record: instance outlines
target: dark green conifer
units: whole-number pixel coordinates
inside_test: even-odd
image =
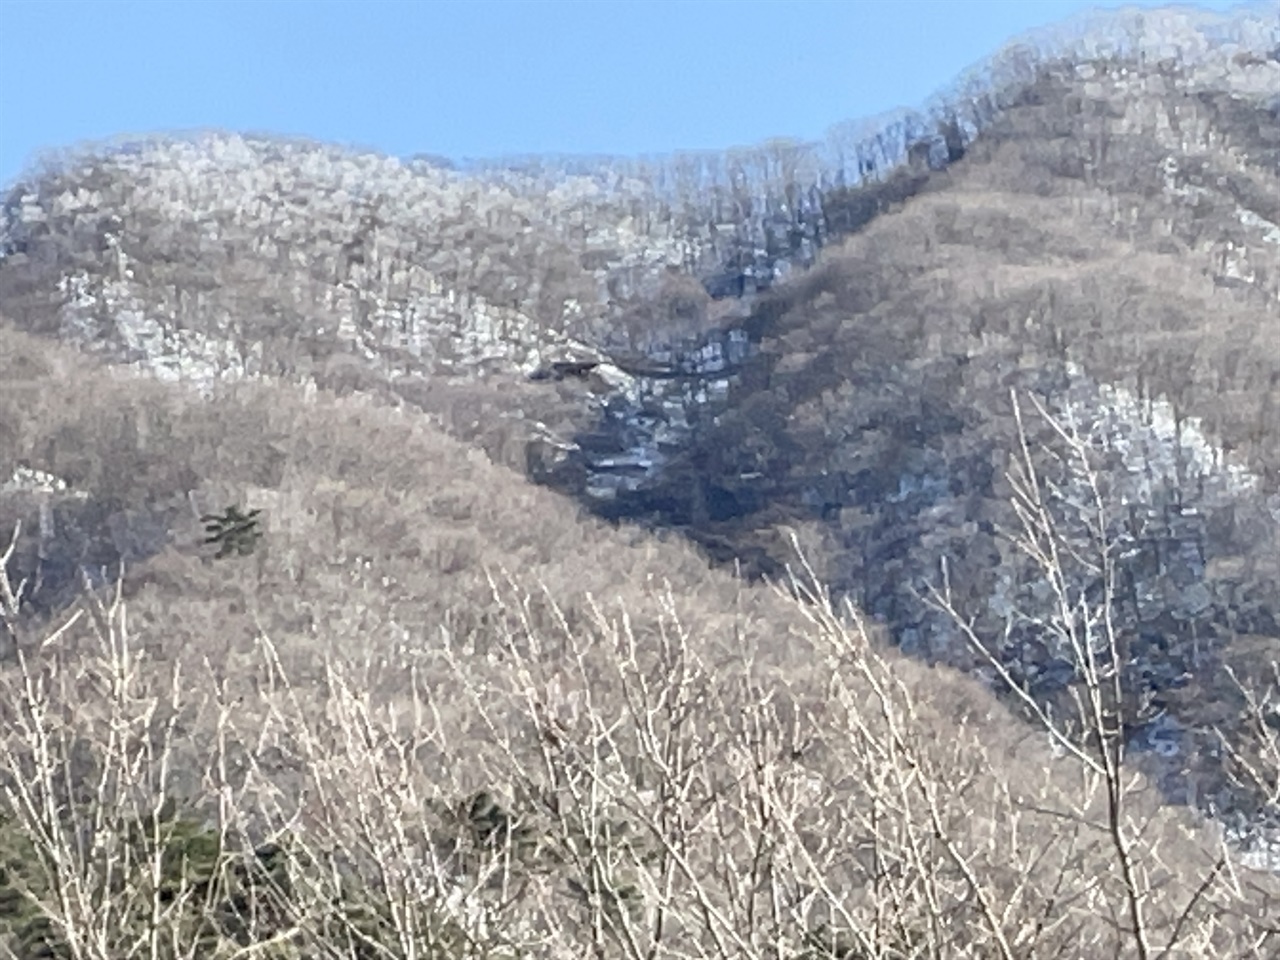
[[[261,510],[255,509],[245,513],[237,506],[233,505],[227,507],[223,514],[208,514],[201,517],[201,521],[205,524],[206,537],[204,543],[219,546],[214,558],[221,559],[235,553],[244,556],[251,554],[262,535],[258,520]]]

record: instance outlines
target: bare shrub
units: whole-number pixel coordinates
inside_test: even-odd
[[[587,601],[588,615],[571,626],[556,599],[507,577],[489,580],[493,603],[505,612],[484,635],[453,632],[446,622],[392,656],[328,655],[318,677],[295,683],[270,636],[258,634],[248,686],[228,683],[210,663],[201,670],[148,657],[121,593],[89,594],[56,635],[2,676],[0,759],[4,823],[29,853],[12,887],[25,924],[4,931],[12,953],[34,936],[75,958],[230,956],[253,948],[283,957],[904,957],[1265,956],[1267,887],[1230,861],[1208,831],[1156,807],[1141,779],[1081,747],[1056,760],[982,689],[897,658],[803,574],[785,588],[804,628],[776,639],[804,647],[811,670],[773,664],[717,633],[689,629],[670,590],[655,592],[656,613],[637,619],[626,608]]]
[[[231,388],[200,404],[128,380],[104,381],[96,407],[50,404],[39,417],[82,426],[85,458],[116,458],[80,478],[90,502],[104,489],[130,508],[189,493],[201,510],[236,502],[262,511],[264,537],[252,556],[217,559],[199,546],[198,510],[173,523],[162,551],[127,564],[122,581],[82,588],[75,606],[43,619],[23,615],[27,595],[7,553],[5,623],[14,633],[0,685],[0,951],[83,958],[272,957],[869,958],[1265,957],[1274,946],[1272,880],[1234,861],[1213,829],[1160,806],[1151,785],[1123,757],[1109,781],[1106,755],[1076,729],[1062,731],[1057,750],[972,679],[903,659],[849,609],[831,602],[808,567],[773,590],[713,572],[689,546],[584,520],[572,507],[417,420],[373,403],[262,385]],[[1237,744],[1241,772],[1274,784],[1269,706],[1259,690],[1258,742]],[[147,442],[106,428],[112,403],[131,413],[144,394],[152,412]],[[23,425],[23,458],[35,457],[41,423]],[[186,490],[179,463],[199,478]]]
[[[945,559],[942,586],[934,590],[931,602],[951,616],[961,635],[1049,737],[1056,750],[1078,764],[1097,812],[1078,811],[1081,819],[1091,819],[1106,837],[1116,884],[1112,902],[1125,905],[1115,924],[1135,957],[1176,956],[1198,939],[1201,956],[1221,947],[1220,931],[1214,929],[1224,916],[1248,917],[1238,902],[1242,888],[1256,889],[1234,851],[1202,848],[1197,855],[1198,884],[1174,893],[1160,846],[1171,841],[1164,815],[1142,791],[1132,751],[1132,734],[1152,713],[1133,681],[1129,639],[1119,622],[1118,560],[1125,545],[1117,540],[1104,478],[1088,438],[1070,422],[1055,418],[1034,395],[1029,399],[1050,436],[1043,446],[1035,444],[1016,395],[1012,398],[1021,447],[1008,476],[1018,526],[1005,534],[1035,574],[1037,589],[1026,592],[1023,604],[1011,611],[1003,639],[980,637],[952,598]],[[1238,764],[1253,793],[1262,795],[1255,816],[1264,830],[1276,816],[1276,741],[1267,701],[1238,683],[1246,704],[1251,760]],[[1013,638],[1036,639],[1067,659],[1074,673],[1061,697],[1048,697],[1011,672],[1001,649]],[[1263,924],[1252,930],[1256,950],[1277,933]],[[1224,748],[1236,759],[1241,752],[1223,735]],[[1194,864],[1184,841],[1178,855]]]

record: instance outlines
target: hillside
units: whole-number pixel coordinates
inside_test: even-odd
[[[1106,830],[1061,843],[1053,810],[1103,818],[1100,796],[974,682],[913,663],[835,614],[711,570],[688,544],[583,520],[568,500],[532,486],[412,415],[366,401],[272,385],[242,385],[202,401],[178,387],[122,376],[26,336],[3,331],[5,432],[26,461],[41,447],[65,480],[4,493],[5,520],[33,530],[7,558],[8,583],[41,578],[52,591],[68,565],[87,571],[112,550],[130,567],[114,600],[109,570],[66,629],[36,607],[5,618],[9,638],[28,658],[5,675],[3,770],[8,816],[48,830],[36,861],[11,860],[7,876],[48,885],[75,863],[91,878],[127,849],[129,818],[164,837],[199,823],[259,845],[286,834],[296,854],[289,904],[308,911],[362,879],[384,897],[412,899],[377,937],[418,936],[431,956],[467,956],[464,938],[501,956],[572,956],[587,944],[616,945],[618,930],[602,935],[587,885],[631,883],[637,911],[622,929],[707,951],[732,932],[735,956],[771,956],[769,944],[815,949],[825,935],[895,948],[923,936],[946,956],[982,956],[992,940],[1015,936],[1054,957],[1088,942],[1109,953],[1128,939],[1108,929],[1126,898],[1103,877],[1119,865]],[[1242,938],[1278,892],[1259,874],[1234,894],[1205,898],[1193,888],[1216,858],[1214,832],[1166,810],[1141,778],[1125,787],[1125,813],[1145,834],[1126,856],[1162,867],[1161,888],[1142,894],[1147,936],[1183,944],[1187,956]],[[230,502],[265,510],[265,542],[251,557],[218,559],[201,542],[197,515]],[[124,939],[141,931],[134,904],[107,900],[49,907],[70,936],[102,922]],[[972,893],[999,898],[1022,919],[1044,909],[1063,931],[974,927]],[[93,782],[111,815],[96,825],[40,812],[41,801],[82,802]],[[58,938],[21,911],[0,918],[17,955]],[[483,818],[519,816],[519,846],[486,848]],[[859,918],[884,908],[893,889],[898,926],[870,935]],[[291,935],[302,955],[343,942],[313,929]],[[851,899],[788,898],[834,882],[849,886]],[[154,796],[189,804],[185,822],[156,813]],[[742,890],[737,879],[771,862],[769,887]],[[941,895],[954,933],[924,932]],[[187,913],[167,917],[160,930],[194,937]],[[352,901],[340,900],[337,923],[365,924]],[[123,940],[110,937],[89,956],[126,956]],[[787,897],[790,907],[753,918],[765,897]],[[501,896],[485,877],[523,884],[519,897]],[[76,853],[75,835],[91,829],[99,852]],[[279,919],[250,923],[257,936],[279,935]],[[969,895],[929,885],[976,882]],[[974,811],[1003,796],[989,819]],[[1084,899],[1059,901],[1064,883]]]
[[[1280,799],[1280,7],[1261,3],[1221,17],[1178,9],[1077,21],[1003,49],[924,109],[836,128],[826,142],[650,160],[541,158],[464,166],[380,157],[307,142],[211,133],[89,148],[36,167],[7,194],[0,224],[0,545],[0,602],[0,950],[81,957],[171,956],[498,957],[1272,957],[1277,949],[1275,865]],[[260,511],[259,541],[217,557],[200,525],[229,506]],[[246,878],[278,854],[288,865],[265,893]]]
[[[1277,638],[1280,576],[1280,321],[1277,123],[1236,101],[1177,103],[1176,134],[1158,132],[1167,97],[1135,95],[1118,83],[1111,98],[1083,99],[1079,86],[1048,77],[944,172],[933,174],[912,200],[825,255],[816,269],[765,297],[741,326],[759,348],[734,381],[720,410],[705,418],[654,480],[605,504],[607,514],[677,525],[723,560],[775,575],[790,558],[785,530],[803,528],[825,581],[892,626],[904,647],[960,664],[972,653],[918,594],[948,559],[953,586],[986,636],[998,636],[1027,574],[996,532],[1014,525],[1006,476],[1018,449],[1010,392],[1030,389],[1060,418],[1069,418],[1103,460],[1112,547],[1125,552],[1123,622],[1133,641],[1135,684],[1153,695],[1155,707],[1133,721],[1139,750],[1157,717],[1159,740],[1182,744],[1169,789],[1183,799],[1206,787],[1184,783],[1186,754],[1203,755],[1201,697],[1169,692],[1188,673],[1209,690],[1234,638]],[[1053,667],[1060,654],[1012,643],[1004,653],[1034,680]],[[1211,145],[1225,142],[1237,153],[1226,157]]]

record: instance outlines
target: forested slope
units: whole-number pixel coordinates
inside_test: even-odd
[[[666,158],[543,158],[465,165],[382,157],[301,141],[211,133],[83,149],[34,168],[7,192],[0,234],[0,534],[0,610],[0,950],[80,957],[162,956],[553,957],[1270,957],[1275,950],[1280,595],[1280,22],[1266,3],[1226,15],[1123,12],[1010,45],[923,109],[836,128],[826,141]]]

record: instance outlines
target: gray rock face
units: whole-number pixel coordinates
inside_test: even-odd
[[[546,449],[534,471],[536,477],[588,499],[601,514],[620,518],[646,499],[650,490],[661,485],[665,465],[685,447],[697,424],[727,405],[731,382],[752,353],[746,331],[735,328],[702,339],[655,347],[624,365],[604,364],[592,369],[603,389],[586,394],[586,404],[596,420],[593,426],[566,445]]]

